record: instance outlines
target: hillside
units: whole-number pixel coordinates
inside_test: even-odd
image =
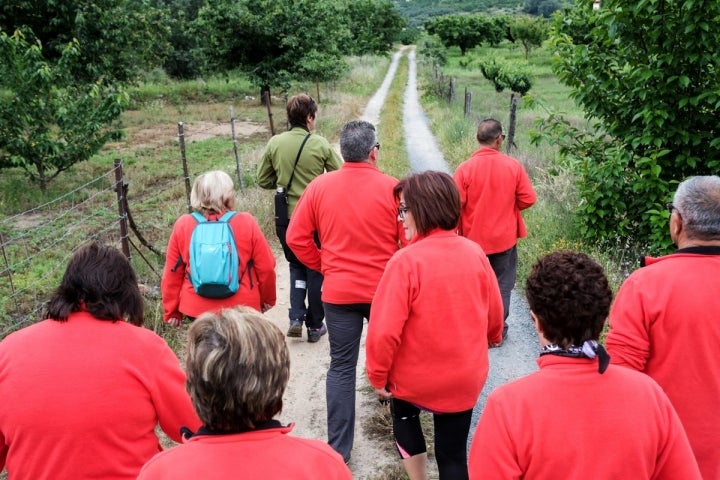
[[[511,13],[521,11],[525,3],[525,0],[393,0],[399,12],[408,18],[409,26],[420,26],[429,18],[436,16],[459,13],[500,13],[500,12]]]

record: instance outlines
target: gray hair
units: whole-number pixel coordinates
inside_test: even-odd
[[[191,206],[194,210],[219,213],[225,210],[234,210],[236,202],[236,195],[232,178],[226,172],[217,170],[204,173],[197,177],[193,184],[190,197]]]
[[[679,213],[689,238],[700,240],[720,240],[720,176],[693,176],[680,183],[674,197],[673,203]]]
[[[479,143],[484,145],[488,145],[495,141],[499,136],[503,134],[502,124],[498,121],[492,118],[488,118],[481,121],[478,126],[476,137]]]
[[[370,122],[359,120],[349,122],[342,127],[340,138],[340,147],[343,158],[346,162],[363,162],[368,160],[370,152],[377,141],[375,128]]]

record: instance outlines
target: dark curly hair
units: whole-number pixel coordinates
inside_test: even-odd
[[[582,345],[585,341],[598,339],[608,315],[612,300],[612,292],[602,267],[584,253],[566,250],[551,253],[540,258],[533,266],[526,285],[526,296],[531,310],[537,317],[544,336],[547,340],[563,348]]]

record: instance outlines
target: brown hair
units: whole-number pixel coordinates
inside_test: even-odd
[[[612,292],[602,267],[584,253],[566,250],[550,253],[540,258],[533,266],[526,285],[526,295],[530,308],[538,319],[545,339],[566,349],[569,345],[581,346],[585,341],[598,339],[608,315],[612,300]]]
[[[282,408],[282,397],[289,379],[289,354],[283,333],[260,313],[249,307],[238,307],[203,314],[193,321],[188,332],[188,349],[186,361],[187,388],[199,417],[209,429],[220,432],[234,432],[252,429],[258,424],[272,419]]]
[[[315,115],[317,111],[317,105],[313,98],[306,94],[298,94],[289,99],[286,106],[288,122],[290,123],[291,127],[300,126],[307,128],[307,117],[315,118]]]
[[[427,171],[419,173],[414,173],[403,179],[394,189],[395,198],[399,199],[402,192],[405,205],[412,214],[417,232],[420,236],[424,236],[433,229],[438,228],[445,230],[452,230],[456,229],[460,219],[461,211],[460,195],[456,183],[449,174],[437,171]]]
[[[85,310],[99,320],[115,321],[124,319],[135,325],[142,325],[144,318],[144,302],[139,289],[136,275],[128,259],[114,247],[93,243],[82,247],[74,253],[67,266],[60,284],[45,306],[42,318],[66,322],[71,312]]]

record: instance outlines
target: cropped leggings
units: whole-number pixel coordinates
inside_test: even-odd
[[[449,413],[433,413],[435,454],[441,480],[462,480],[468,478],[467,459],[467,444],[472,414],[472,409],[464,411]],[[395,398],[391,398],[391,410],[393,425],[393,433],[398,451],[402,459],[427,452],[426,444],[419,416],[421,409],[414,404]]]

